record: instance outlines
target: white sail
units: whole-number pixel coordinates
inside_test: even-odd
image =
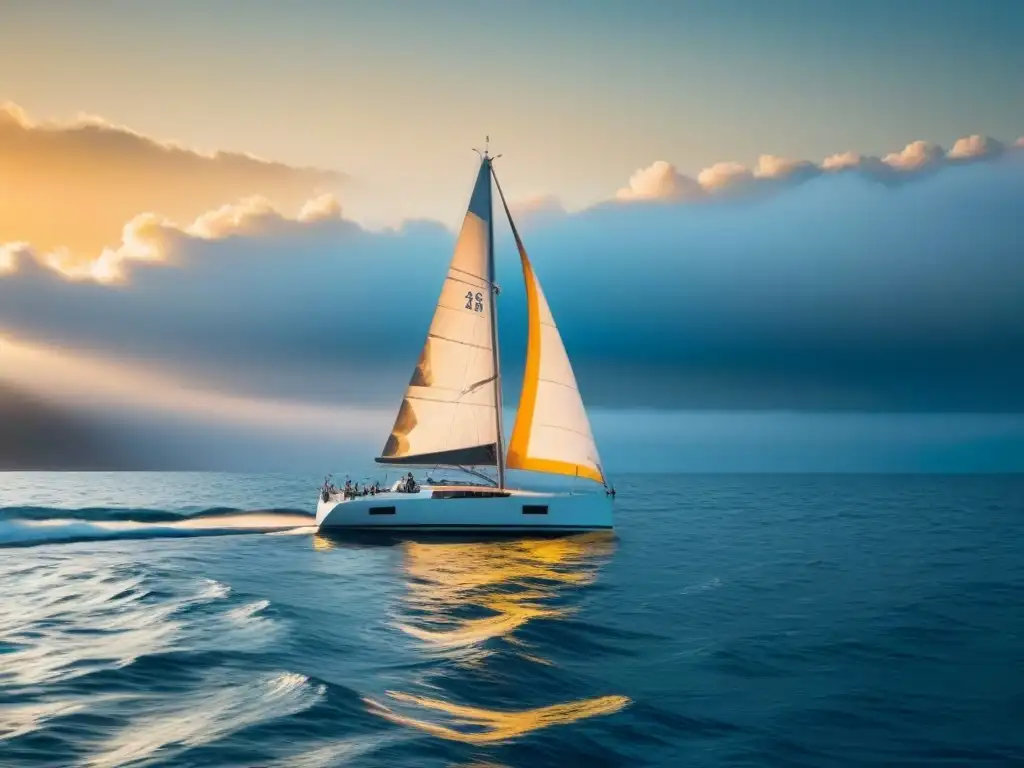
[[[527,356],[519,407],[508,450],[507,468],[583,477],[603,483],[605,479],[599,455],[575,376],[554,319],[506,204],[505,209],[518,247],[526,286],[528,321]]]
[[[494,466],[497,462],[498,449],[494,343],[491,310],[493,277],[490,159],[484,158],[426,340],[387,443],[378,462],[390,463]]]

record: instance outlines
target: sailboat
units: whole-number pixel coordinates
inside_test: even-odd
[[[389,466],[460,470],[483,480],[485,484],[431,480],[416,483],[410,474],[386,489],[369,493],[335,488],[326,480],[320,494],[315,521],[320,529],[357,529],[467,531],[580,531],[613,528],[614,489],[608,485],[586,412],[566,350],[495,173],[492,156],[485,147],[469,203],[427,337],[381,455],[374,461]],[[495,280],[492,181],[496,187],[518,249],[526,289],[528,333],[522,392],[510,440],[505,444],[502,419],[502,380],[499,353],[497,287]],[[573,477],[572,491],[548,492],[509,488],[506,480],[507,469]],[[595,493],[579,492],[577,480],[591,486]],[[496,469],[495,479],[483,472]]]

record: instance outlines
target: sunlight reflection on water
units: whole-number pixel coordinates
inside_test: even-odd
[[[464,673],[485,672],[484,661],[499,651],[529,663],[550,666],[554,662],[529,652],[529,644],[515,634],[534,620],[559,621],[573,613],[573,591],[596,580],[600,567],[614,554],[614,536],[604,533],[547,538],[448,542],[404,540],[400,543],[406,590],[392,625],[419,641],[427,654],[462,668]],[[631,699],[620,695],[607,695],[523,709],[471,706],[435,697],[445,675],[440,673],[420,682],[436,693],[431,697],[388,689],[389,705],[373,697],[363,697],[370,711],[396,724],[417,729],[440,738],[476,744],[510,741],[534,731],[620,711]],[[344,545],[319,535],[314,545],[321,550]]]

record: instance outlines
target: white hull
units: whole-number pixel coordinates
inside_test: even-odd
[[[456,498],[432,498],[435,488],[425,487],[415,493],[388,492],[344,500],[336,496],[326,501],[319,499],[316,518],[317,526],[322,529],[471,532],[478,533],[548,531],[546,532],[604,530],[613,528],[613,504],[611,498],[597,494],[563,494],[520,491],[509,491],[507,496]]]

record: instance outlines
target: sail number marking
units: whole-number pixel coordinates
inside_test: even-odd
[[[471,290],[464,295],[466,302],[464,308],[472,311],[479,312],[483,312],[483,298],[482,293],[478,292],[474,294]]]

